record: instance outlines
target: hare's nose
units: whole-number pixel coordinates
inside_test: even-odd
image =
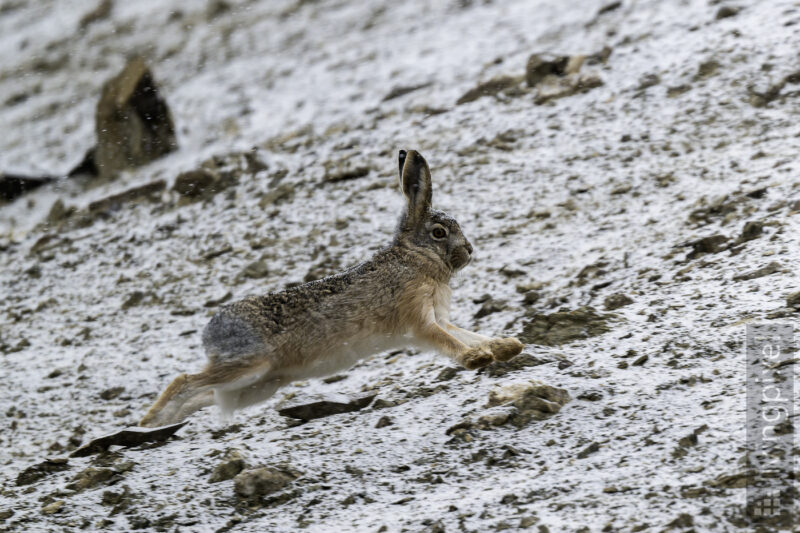
[[[465,243],[465,247],[469,255],[472,255],[473,251],[473,248],[469,241],[466,241]]]

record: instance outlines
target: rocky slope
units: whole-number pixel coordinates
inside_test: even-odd
[[[798,7],[794,1],[470,2],[232,2],[71,2],[6,0],[0,8],[0,171],[34,174],[68,172],[94,143],[94,111],[102,85],[134,55],[145,57],[173,113],[179,150],[112,179],[78,177],[49,185],[0,208],[0,369],[5,430],[0,435],[0,530],[307,531],[589,531],[736,530],[744,527],[744,325],[753,322],[797,322],[796,275],[800,213]],[[222,423],[213,408],[199,413],[170,440],[81,457],[67,455],[87,440],[134,424],[173,375],[202,367],[199,332],[221,302],[326,275],[356,262],[388,241],[402,203],[396,184],[394,155],[399,148],[418,148],[433,166],[434,204],[454,214],[477,250],[476,260],[454,280],[453,322],[491,334],[515,334],[527,343],[523,356],[476,372],[462,371],[440,356],[412,351],[382,354],[337,377],[292,384],[270,401]],[[275,410],[331,393],[376,397],[366,408],[298,423]]]

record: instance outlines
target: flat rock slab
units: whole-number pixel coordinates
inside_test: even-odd
[[[7,201],[11,201],[29,191],[42,186],[55,180],[55,177],[47,176],[25,176],[13,174],[0,174],[0,200]]]
[[[548,315],[536,313],[531,314],[529,319],[524,325],[523,330],[518,336],[522,343],[555,346],[604,334],[611,330],[610,322],[616,319],[616,315],[599,313],[590,307],[582,307],[574,310],[561,310]]]
[[[36,482],[52,473],[69,469],[70,467],[67,458],[51,458],[35,465],[29,467],[19,473],[16,479],[16,485],[21,486],[28,485]]]
[[[76,457],[82,457],[98,453],[107,450],[110,446],[115,445],[126,447],[132,447],[141,445],[147,443],[165,441],[185,425],[188,422],[181,422],[181,423],[153,428],[145,428],[133,427],[124,429],[115,433],[96,438],[72,452],[69,456]]]
[[[277,410],[280,415],[301,420],[308,420],[325,417],[338,414],[358,411],[368,406],[376,396],[374,394],[356,398],[352,398],[344,395],[336,395],[326,396],[320,400],[301,403],[295,403]]]

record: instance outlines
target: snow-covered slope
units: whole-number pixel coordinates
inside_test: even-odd
[[[623,0],[619,6],[593,1],[346,2],[114,1],[109,15],[80,24],[95,5],[79,1],[5,2],[0,10],[0,172],[65,173],[94,142],[94,110],[102,85],[134,55],[145,56],[173,112],[180,150],[107,183],[77,177],[0,207],[0,413],[5,413],[5,429],[0,435],[0,530],[320,531],[483,531],[525,528],[554,531],[736,530],[742,526],[743,489],[730,477],[744,470],[744,323],[769,321],[798,323],[785,298],[796,290],[800,216],[798,6],[794,1]],[[166,444],[68,460],[30,484],[17,485],[18,473],[50,457],[61,457],[89,438],[135,423],[172,376],[203,366],[199,334],[219,301],[281,288],[355,263],[389,241],[402,201],[396,186],[396,150],[418,148],[433,167],[434,204],[456,216],[476,250],[476,260],[454,280],[453,321],[484,333],[520,335],[529,342],[519,364],[475,372],[446,370],[454,364],[431,353],[380,354],[335,380],[294,383],[267,403],[239,413],[231,426],[206,409]],[[490,390],[533,380],[567,390],[573,399],[552,417],[517,427],[447,429],[485,414]],[[523,80],[531,53],[599,54],[606,46],[611,55],[581,67],[603,85],[545,102]],[[229,450],[239,450],[249,468],[274,465],[300,473],[288,487],[259,502],[237,498],[231,480],[211,484],[208,478]],[[274,411],[279,402],[325,392],[358,393],[378,394],[372,408],[293,425]],[[239,181],[219,194],[189,202],[171,189],[176,177],[213,157]],[[88,211],[89,203],[161,179],[166,190],[109,211]],[[582,328],[581,315],[598,315],[594,336],[564,342],[555,329],[541,335],[557,311],[568,326]],[[460,105],[455,103],[478,83],[513,76],[503,90]],[[330,180],[338,168],[367,167],[361,178]],[[66,488],[76,476],[91,480],[83,490]],[[92,478],[86,468],[110,469]],[[766,266],[761,276],[738,277]]]

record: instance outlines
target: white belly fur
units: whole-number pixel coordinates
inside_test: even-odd
[[[413,339],[405,336],[373,335],[366,338],[356,339],[341,346],[332,352],[317,355],[310,363],[303,368],[293,369],[285,373],[281,372],[283,378],[290,381],[328,376],[350,368],[360,361],[381,352],[413,345]]]

